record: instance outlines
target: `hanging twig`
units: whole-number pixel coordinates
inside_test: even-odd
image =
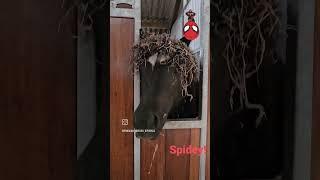
[[[214,7],[213,10],[217,15],[214,20],[214,25],[215,33],[226,41],[223,56],[226,61],[229,74],[232,84],[229,101],[230,107],[232,111],[240,111],[245,108],[248,109],[257,109],[259,114],[256,120],[256,125],[258,126],[263,118],[266,118],[266,114],[262,105],[258,104],[254,104],[250,102],[247,92],[247,80],[256,74],[257,78],[257,83],[259,84],[258,77],[258,73],[261,67],[268,58],[266,56],[273,52],[272,42],[274,42],[273,35],[279,31],[280,21],[277,15],[277,4],[276,0],[214,0],[213,3]],[[238,100],[234,101],[236,97]],[[239,92],[236,95],[235,92]]]
[[[156,152],[157,152],[158,148],[158,144],[156,144],[154,150],[152,158],[148,172],[149,175],[151,172],[152,167]]]

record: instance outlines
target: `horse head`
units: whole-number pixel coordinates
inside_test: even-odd
[[[187,90],[188,86],[197,78],[195,74],[198,70],[197,64],[194,57],[191,52],[186,43],[180,40],[172,40],[168,35],[154,35],[149,38],[143,39],[136,48],[136,61],[135,61],[140,73],[140,90],[141,94],[140,99],[140,103],[134,114],[134,128],[138,130],[143,130],[136,133],[136,137],[141,138],[153,139],[157,138],[167,119],[169,112],[175,107],[187,96],[191,96]]]

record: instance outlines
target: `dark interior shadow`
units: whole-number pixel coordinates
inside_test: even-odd
[[[257,86],[256,79],[253,79],[248,82],[248,92],[252,101],[263,104],[267,112],[268,120],[264,120],[258,128],[254,128],[254,122],[257,112],[250,110],[243,111],[240,113],[233,113],[230,108],[229,101],[231,82],[226,62],[221,55],[225,41],[215,34],[211,34],[211,67],[212,71],[211,76],[211,104],[211,112],[213,131],[213,154],[214,178],[219,180],[264,179],[275,179],[275,177],[281,176],[281,180],[291,180],[292,173],[294,130],[294,110],[296,65],[297,32],[293,29],[287,29],[287,54],[285,63],[268,64],[263,67],[259,74],[259,78],[260,86]],[[294,27],[297,22],[297,13],[288,5],[288,24]]]
[[[93,137],[88,145],[84,151],[78,159],[77,164],[77,175],[76,179],[81,180],[108,179],[108,163],[109,161],[107,153],[107,144],[109,144],[109,135],[107,132],[108,128],[107,121],[107,117],[108,111],[107,107],[108,97],[107,95],[109,90],[107,81],[109,78],[108,74],[109,64],[107,61],[109,56],[108,51],[109,35],[108,24],[107,24],[109,16],[108,11],[108,2],[104,7],[98,10],[94,13],[92,17],[93,21],[93,29],[95,37],[94,39],[95,43],[95,50],[96,58],[94,59],[96,63],[96,110],[96,128],[95,133]]]

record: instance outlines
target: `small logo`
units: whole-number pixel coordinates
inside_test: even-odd
[[[122,124],[123,126],[127,126],[128,124],[128,119],[122,119]]]

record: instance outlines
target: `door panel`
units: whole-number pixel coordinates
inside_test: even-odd
[[[151,179],[158,180],[184,179],[193,180],[199,180],[199,170],[200,156],[192,154],[185,154],[177,156],[176,154],[170,154],[170,146],[183,147],[183,146],[187,147],[190,145],[193,147],[200,147],[200,135],[201,129],[169,129],[163,130],[163,135],[160,135],[158,139],[154,141],[142,140],[141,143],[141,180],[147,180]],[[155,152],[155,148],[156,144],[158,147]]]
[[[111,169],[110,171],[111,179],[118,180],[128,180],[133,179],[133,133],[122,133],[122,129],[133,129],[133,74],[129,71],[131,50],[134,40],[134,19],[124,18],[115,18],[111,17],[110,20],[110,128],[110,161]],[[128,125],[122,126],[122,119],[128,119]]]

